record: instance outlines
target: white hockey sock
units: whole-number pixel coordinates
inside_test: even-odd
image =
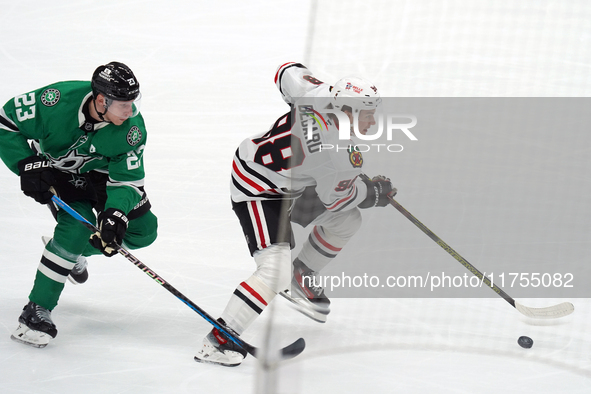
[[[221,316],[228,326],[235,330],[238,335],[242,334],[262,312],[271,300],[275,297],[276,293],[264,284],[262,280],[253,275],[238,286],[234,292]]]
[[[38,269],[38,271],[53,281],[61,283],[65,283],[70,272],[73,268],[75,266],[78,255],[74,255],[69,253],[62,248],[55,242],[51,241],[49,245],[44,249]]]
[[[334,235],[327,231],[321,226],[314,226],[308,238],[305,242],[298,256],[299,259],[311,269],[316,272],[320,271],[332,261],[346,244],[349,239],[344,239]]]

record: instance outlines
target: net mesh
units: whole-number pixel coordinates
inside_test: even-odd
[[[558,392],[588,386],[587,377],[591,371],[591,342],[586,334],[591,328],[589,299],[519,299],[525,306],[543,307],[569,301],[575,304],[575,314],[556,320],[535,320],[524,317],[502,299],[491,293],[490,299],[432,299],[428,298],[364,299],[343,298],[334,300],[327,323],[315,323],[292,309],[284,299],[275,298],[273,309],[261,316],[259,340],[273,335],[272,346],[284,346],[300,336],[307,340],[307,350],[295,359],[258,369],[259,392],[292,393],[319,392],[427,392],[494,392],[512,387],[517,392]],[[345,75],[357,75],[373,81],[385,97],[585,97],[591,95],[591,24],[591,5],[585,1],[516,1],[474,2],[466,0],[434,1],[401,1],[379,0],[370,1],[312,1],[306,51],[302,61],[319,79],[332,84]],[[430,185],[418,180],[404,191],[403,204],[479,269],[489,256],[511,265],[512,258],[534,264],[533,252],[554,247],[553,257],[568,249],[569,258],[582,261],[589,259],[588,227],[579,218],[584,207],[563,195],[540,204],[528,206],[528,214],[542,219],[544,226],[571,231],[573,241],[551,239],[532,241],[522,235],[529,233],[519,206],[521,198],[515,191],[507,190],[501,181],[488,191],[504,195],[503,205],[514,206],[516,214],[506,224],[496,226],[498,200],[470,187],[469,182],[454,178],[454,172],[466,166],[483,166],[488,172],[496,168],[493,162],[470,162],[460,150],[451,149],[430,161],[414,162],[411,157],[398,160],[399,168],[421,168],[426,174],[437,167],[445,177]],[[392,243],[386,246],[392,265],[421,264],[420,257],[440,260],[443,269],[459,264],[391,208],[392,228],[378,230],[392,232]],[[591,192],[584,153],[591,141],[579,134],[579,145],[560,152],[564,157],[543,174],[531,166],[508,173],[540,187],[553,179],[570,179],[581,194]],[[502,144],[524,143],[523,160],[541,153],[552,155],[556,150],[543,144],[545,136],[521,142],[519,136],[487,137],[504,139]],[[520,335],[533,337],[534,347],[526,352],[516,344]],[[502,239],[508,229],[521,229],[513,236],[491,245],[490,236]],[[310,230],[293,227],[297,240],[301,245]],[[559,267],[560,262],[541,256],[546,267]],[[576,285],[584,286],[590,275],[583,273]],[[360,231],[376,230],[366,222]],[[396,254],[415,258],[401,261]],[[537,379],[521,379],[521,372]],[[494,159],[504,161],[502,151]],[[452,212],[446,217],[438,214],[443,211]],[[405,241],[397,244],[397,234]],[[560,161],[571,163],[561,168]],[[395,168],[390,176],[396,181]],[[534,230],[546,234],[541,227]]]

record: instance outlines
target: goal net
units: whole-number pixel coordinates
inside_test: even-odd
[[[591,119],[586,114],[591,93],[591,4],[586,1],[496,1],[492,2],[407,0],[337,1],[311,1],[305,53],[302,61],[319,79],[331,84],[345,76],[355,75],[374,82],[384,99],[404,106],[412,103],[417,112],[416,142],[400,134],[402,141],[380,141],[404,146],[399,153],[364,151],[364,171],[373,176],[383,171],[399,190],[396,200],[515,299],[531,307],[544,307],[567,301],[576,305],[572,315],[551,321],[526,318],[488,288],[470,280],[475,276],[391,206],[364,210],[362,227],[325,273],[337,278],[354,255],[358,270],[349,275],[362,278],[371,262],[379,258],[383,271],[394,277],[409,279],[413,269],[420,268],[439,279],[460,291],[470,286],[469,296],[391,296],[350,293],[333,298],[327,323],[317,323],[298,313],[279,296],[251,330],[258,333],[253,342],[269,344],[267,362],[260,364],[256,392],[275,393],[344,392],[497,392],[509,386],[525,392],[564,392],[587,385],[591,371],[590,296],[586,291],[589,276],[589,207],[586,199],[591,193],[588,153]],[[293,360],[278,362],[271,351],[300,337],[307,339],[306,351]],[[294,225],[294,234],[300,247],[311,229]],[[516,340],[524,334],[535,340],[532,349],[519,348]],[[385,166],[375,166],[370,159],[388,154]]]

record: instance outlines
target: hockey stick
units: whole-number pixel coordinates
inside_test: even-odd
[[[116,244],[115,247],[119,253],[131,262],[155,281],[196,312],[208,322],[228,337],[233,342],[245,350],[250,354],[256,358],[259,350],[241,339],[229,328],[215,319],[175,288],[163,279],[155,272],[148,267],[124,248]],[[64,202],[58,197],[54,195],[51,200],[58,206],[80,222],[92,232],[99,232],[98,228],[86,219]],[[295,357],[301,353],[305,347],[305,342],[303,338],[296,339],[296,341],[280,350],[281,355],[283,359],[287,359]]]
[[[572,303],[566,302],[552,306],[540,308],[527,307],[517,302],[498,286],[494,284],[475,267],[424,225],[400,204],[391,197],[389,197],[390,203],[393,206],[440,246],[479,279],[521,313],[527,317],[545,319],[559,318],[570,314],[574,311],[574,307]]]
[[[479,279],[521,313],[529,318],[548,319],[559,318],[571,314],[574,310],[574,304],[567,302],[561,303],[556,305],[542,308],[527,307],[517,302],[498,286],[492,283],[490,279],[485,276],[476,268],[422,223],[392,197],[388,197],[390,204],[394,207],[421,230]],[[364,173],[360,176],[368,181],[369,179]]]

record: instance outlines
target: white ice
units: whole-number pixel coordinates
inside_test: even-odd
[[[143,88],[142,110],[150,133],[145,158],[146,186],[160,225],[156,243],[133,254],[214,317],[221,313],[233,289],[255,269],[230,204],[229,179],[232,154],[243,138],[266,129],[286,108],[272,81],[277,65],[289,61],[303,61],[323,80],[333,82],[344,74],[358,73],[376,82],[385,97],[449,96],[582,97],[591,95],[591,6],[585,1],[394,1],[390,2],[284,1],[55,1],[25,0],[18,2],[1,1],[0,83],[3,100],[59,80],[88,80],[95,66],[117,59],[133,68]],[[279,297],[243,337],[257,347],[265,343],[269,322],[281,345],[302,336],[308,343],[304,353],[271,373],[261,373],[256,360],[249,356],[241,366],[233,369],[195,363],[192,358],[211,325],[122,257],[90,257],[90,280],[82,286],[67,285],[53,316],[60,335],[44,349],[34,349],[9,340],[31,288],[42,250],[41,235],[51,235],[54,223],[49,211],[21,193],[17,177],[0,165],[0,264],[4,279],[0,291],[0,393],[239,393],[262,392],[301,393],[401,392],[406,393],[591,393],[591,301],[587,298],[568,299],[575,304],[575,314],[558,320],[536,321],[522,316],[499,297],[468,299],[334,299],[328,322],[322,326],[295,312]],[[396,199],[477,267],[486,269],[526,262],[557,268],[562,257],[590,263],[590,137],[558,129],[554,147],[531,135],[498,141],[493,136],[469,137],[475,152],[451,147],[447,155],[429,145],[429,135],[398,158],[400,166],[389,175],[401,192]],[[449,270],[459,264],[392,208],[385,208],[381,215],[392,227],[380,225],[376,229],[390,235],[393,267],[405,267],[429,258]],[[487,143],[505,144],[533,159],[514,171],[500,149],[493,163],[487,155]],[[565,300],[560,299],[519,299],[528,306],[545,306]],[[516,344],[520,335],[533,337],[534,347],[526,351]],[[591,276],[586,269],[576,283],[586,286]],[[311,7],[317,11],[313,30],[309,27]],[[365,220],[362,231],[374,231],[371,220]],[[506,183],[487,183],[486,176]]]

